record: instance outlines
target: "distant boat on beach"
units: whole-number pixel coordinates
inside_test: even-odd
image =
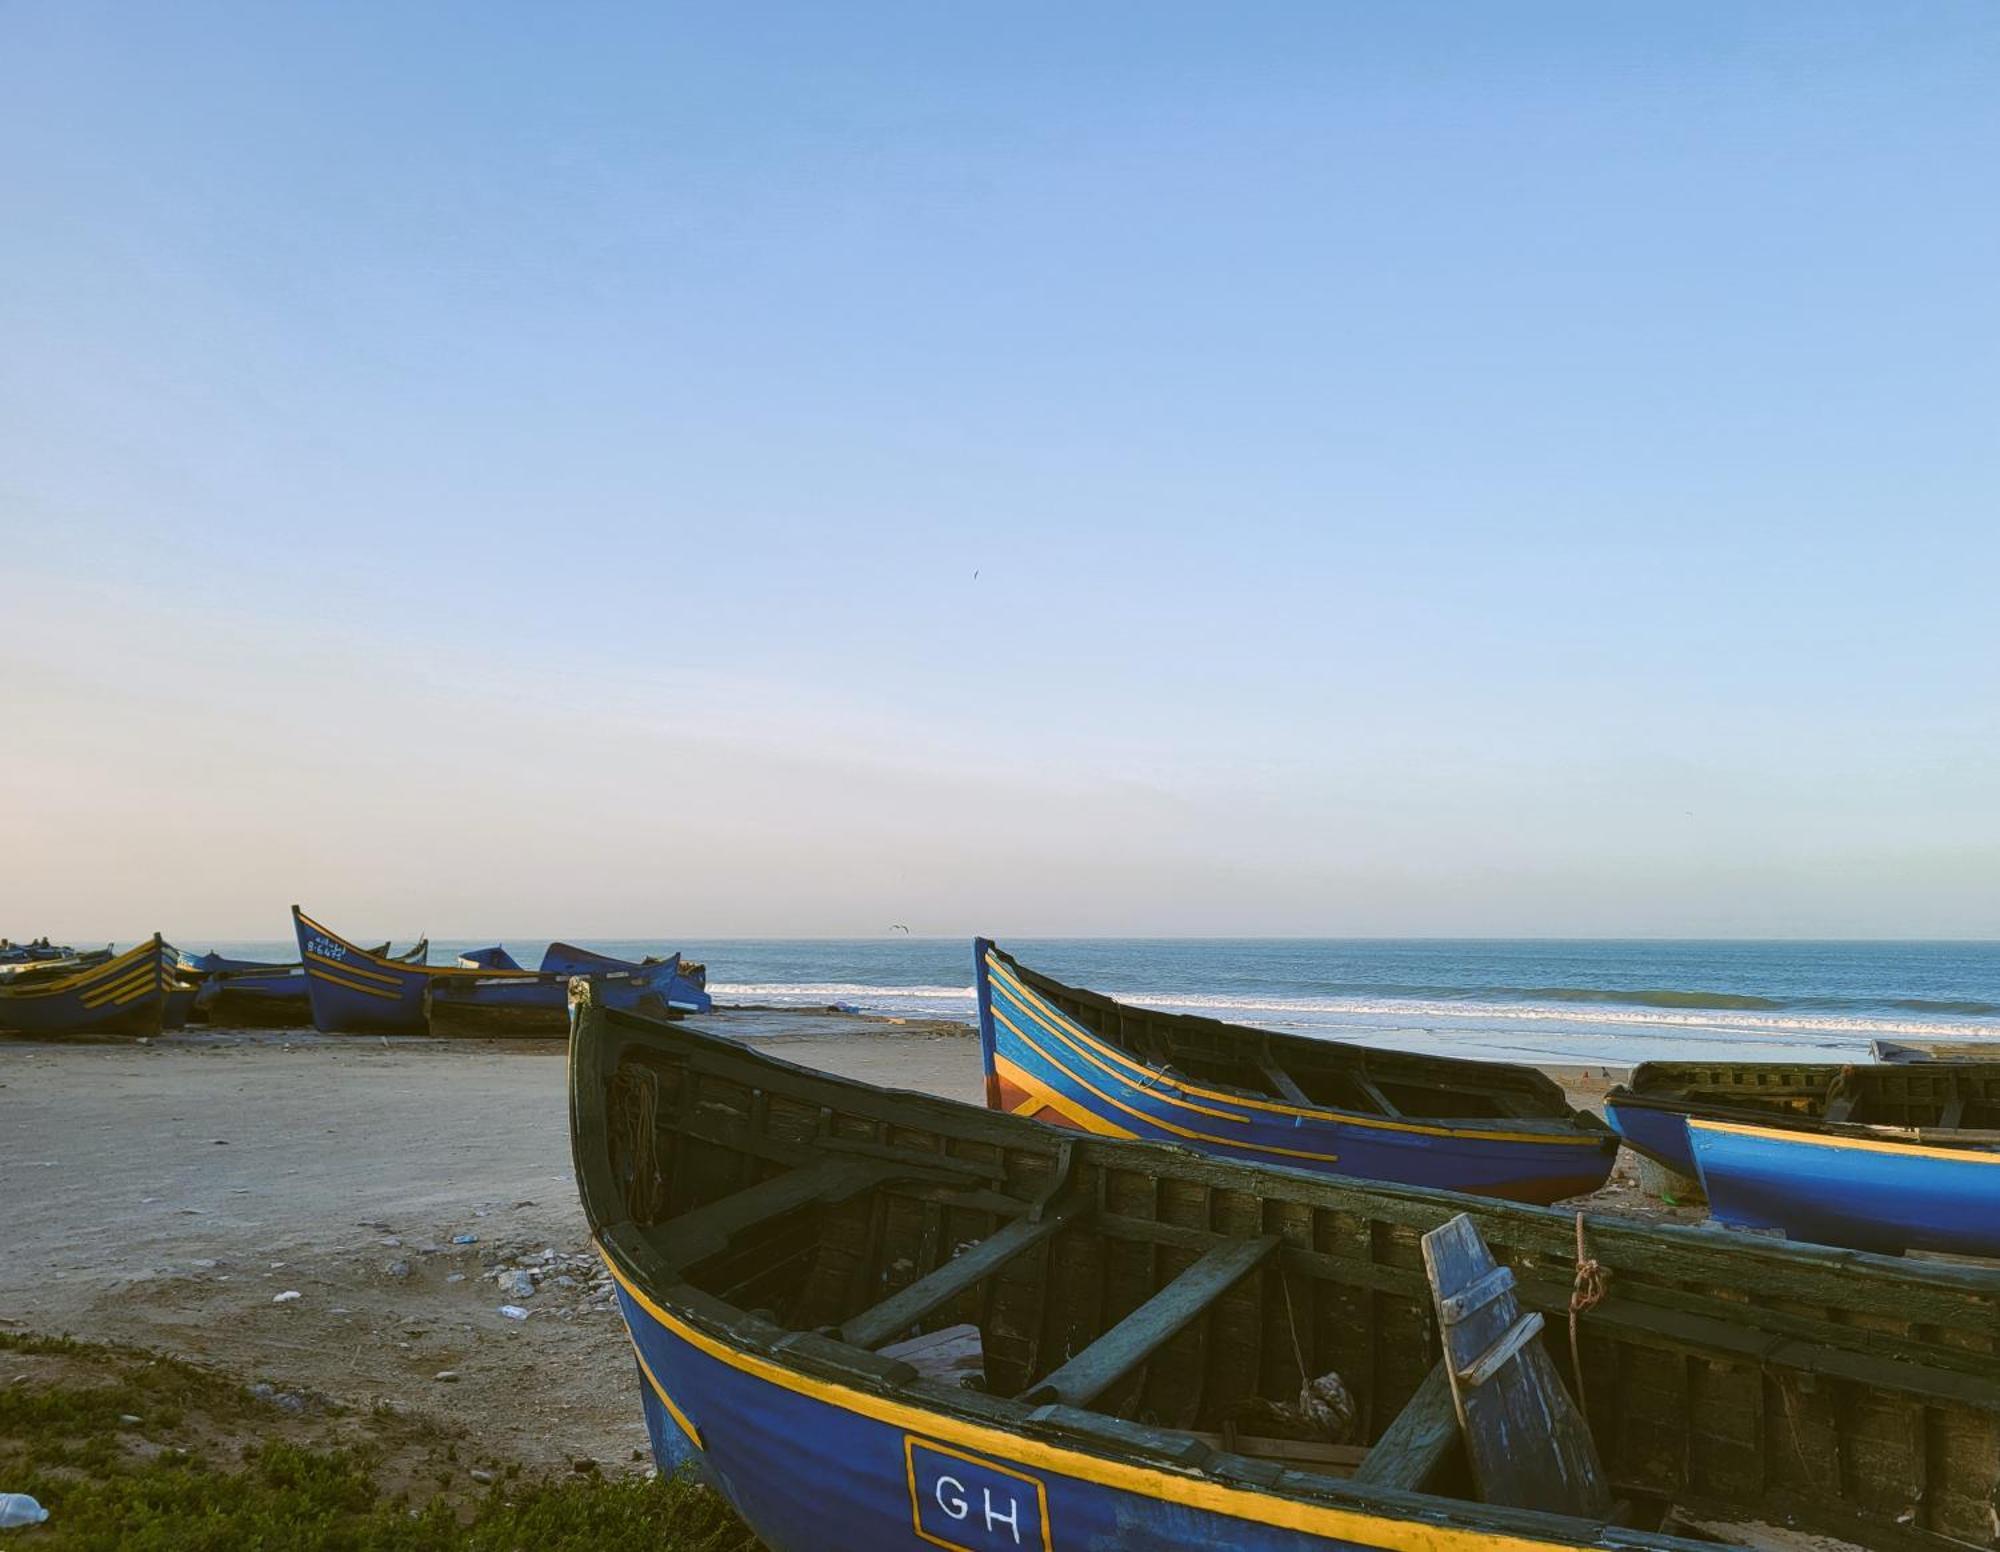
[[[303,962],[270,962],[238,959],[211,952],[200,955],[181,954],[180,971],[197,985],[191,1011],[194,1018],[215,1026],[261,1028],[310,1027],[313,1015]],[[386,942],[366,952],[404,964],[423,965],[427,960],[429,943],[426,937],[398,956],[391,953],[391,945]]]
[[[0,1031],[40,1035],[154,1035],[170,1025],[169,997],[180,987],[175,972],[176,952],[158,935],[124,952],[76,967],[64,966],[55,973],[0,978]]]
[[[1708,1063],[1646,1063],[1606,1096],[1606,1115],[1631,1147],[1683,1175],[1699,1179],[1716,1219],[1737,1226],[1780,1229],[1792,1238],[1880,1251],[1927,1250],[2000,1257],[2000,1061],[1900,1061],[1878,1065]]]
[[[604,976],[607,997],[620,1006],[641,1007],[664,1015],[709,1009],[703,967],[683,967],[678,956],[634,964],[561,943],[551,943],[539,970],[524,969],[500,946],[466,952],[455,965],[411,965],[353,944],[293,906],[293,911],[314,1026],[323,1032],[561,1036],[567,1028],[566,1000],[568,979],[579,974]]]
[[[1104,1135],[1175,1142],[1242,1162],[1312,1170],[1545,1203],[1594,1191],[1606,1181],[1618,1141],[1595,1117],[1572,1109],[1558,1083],[1528,1067],[1393,1051],[1294,1036],[1126,1005],[1028,969],[986,939],[974,944],[975,989],[989,1106]]]
[[[771,1552],[867,1552],[919,1543],[960,1549],[1237,1548],[1258,1552],[1761,1548],[1933,1551],[1992,1545],[2000,1466],[1999,1280],[1988,1272],[1277,1169],[1074,1130],[813,1072],[703,1030],[599,1008],[585,988],[576,1007],[569,1082],[574,1166],[589,1227],[618,1287],[659,1472],[688,1472],[721,1492]]]

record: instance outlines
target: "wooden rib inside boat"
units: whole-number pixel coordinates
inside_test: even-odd
[[[874,1492],[889,1494],[902,1531],[926,1531],[917,1454],[892,1492],[871,1478],[864,1435],[795,1439],[721,1381],[754,1373],[787,1406],[803,1391],[856,1398],[837,1417],[915,1417],[946,1440],[977,1429],[992,1470],[1037,1483],[1047,1545],[1080,1544],[1085,1490],[1158,1472],[1183,1485],[1147,1545],[1204,1545],[1191,1516],[1222,1504],[1239,1546],[1855,1546],[1900,1552],[2000,1546],[2000,1279],[1973,1270],[1601,1218],[1434,1191],[1251,1168],[1162,1145],[1064,1133],[1014,1117],[826,1077],[684,1026],[601,1010],[580,984],[570,1080],[577,1170],[590,1222],[623,1289],[643,1372],[679,1426],[669,1429],[774,1548],[863,1546]],[[1463,1213],[1498,1263],[1476,1297],[1514,1299],[1579,1406],[1613,1503],[1598,1521],[1481,1501],[1456,1418],[1422,1240]],[[976,1333],[978,1387],[941,1384],[885,1348],[928,1336],[961,1347]],[[1278,1536],[1319,1513],[1347,1529],[1322,1540]],[[1571,1349],[1568,1333],[1581,1239],[1590,1271]],[[822,1477],[815,1449],[843,1455]]]

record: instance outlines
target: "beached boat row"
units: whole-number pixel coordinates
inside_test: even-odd
[[[1540,1148],[1570,1128],[1533,1084],[1496,1077],[1492,1114],[1451,1092],[1412,1093],[1413,1070],[1367,1057],[1349,1066],[1205,1021],[1177,1022],[1050,982],[981,944],[981,1019],[992,1109],[983,1110],[812,1073],[689,1026],[605,1008],[588,979],[576,982],[569,1085],[575,1170],[592,1230],[619,1287],[660,1469],[694,1471],[730,1500],[772,1552],[871,1552],[878,1548],[1400,1549],[1410,1552],[1578,1548],[1921,1552],[2000,1546],[2000,1272],[1605,1217],[1338,1174],[1339,1163],[1408,1164],[1351,1128],[1406,1135],[1415,1169],[1512,1195],[1539,1195]]]
[[[369,949],[346,939],[292,907],[300,958],[285,964],[181,953],[158,936],[122,954],[55,950],[0,966],[0,1032],[46,1036],[149,1036],[197,1022],[219,1027],[281,1028],[312,1027],[327,1033],[560,1037],[567,1033],[566,988],[571,976],[600,977],[607,1004],[666,1017],[709,1010],[705,968],[674,955],[631,962],[561,942],[550,943],[537,970],[525,969],[500,945],[468,952],[449,965],[430,965],[427,939],[398,954],[388,942]]]

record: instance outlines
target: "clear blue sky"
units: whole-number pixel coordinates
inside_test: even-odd
[[[12,4],[0,5],[0,652],[0,791],[11,829],[0,933],[280,935],[291,898],[332,919],[470,933],[1169,932],[2000,935],[2000,8],[1975,4],[553,6]]]

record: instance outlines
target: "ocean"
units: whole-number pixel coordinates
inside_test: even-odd
[[[1648,1059],[1866,1060],[1871,1041],[1995,1040],[2000,1055],[2000,942],[1853,942],[1207,939],[1022,939],[1002,944],[1031,967],[1131,1002],[1324,1038],[1522,1061],[1627,1064]],[[973,1019],[969,940],[901,937],[853,940],[577,940],[585,946],[627,957],[678,949],[709,966],[710,988],[719,1001],[842,1007],[894,1016]],[[295,958],[291,943],[184,944],[248,957]],[[537,964],[544,942],[522,939],[507,945],[525,965]],[[433,961],[443,962],[473,942],[434,940]]]

